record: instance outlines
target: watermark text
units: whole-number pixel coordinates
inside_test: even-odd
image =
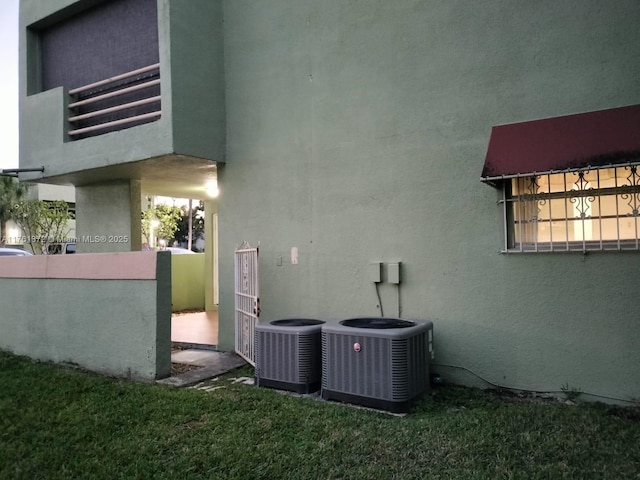
[[[42,244],[63,243],[128,243],[131,238],[127,235],[85,235],[76,238],[70,237],[33,236],[24,236],[4,236],[0,237],[1,243],[8,244],[17,244],[38,243]]]
[[[89,235],[87,236],[82,236],[78,239],[80,243],[128,243],[130,237],[127,235]]]

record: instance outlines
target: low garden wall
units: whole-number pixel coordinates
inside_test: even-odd
[[[74,364],[90,370],[111,375],[149,381],[170,375],[171,362],[171,255],[167,252],[130,252],[122,253],[61,255],[22,257],[0,257],[0,349],[39,360]]]

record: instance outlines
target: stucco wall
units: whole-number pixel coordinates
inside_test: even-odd
[[[220,346],[233,347],[233,249],[243,241],[259,242],[262,320],[298,316],[335,320],[352,316],[381,314],[368,268],[369,262],[403,262],[402,317],[433,320],[436,346],[436,369],[448,380],[486,386],[482,379],[515,388],[557,392],[564,384],[594,395],[595,399],[640,397],[640,330],[637,326],[638,253],[500,255],[504,241],[499,192],[479,181],[492,125],[640,103],[639,2],[632,0],[603,3],[598,0],[497,1],[373,0],[362,2],[330,1],[233,0],[224,3],[224,27],[227,115],[227,165],[220,169]],[[398,314],[396,287],[383,282],[380,291],[385,315]],[[293,266],[289,259],[292,246],[299,249],[299,263]]]
[[[19,257],[0,257],[0,349],[46,361],[71,363],[101,373],[143,380],[152,380],[170,375],[171,269],[169,253],[133,252],[132,253]]]
[[[224,161],[225,149],[225,114],[222,24],[222,0],[169,0],[169,27],[171,38],[171,84],[174,151],[187,155]],[[200,50],[206,44],[206,55]]]
[[[186,254],[171,254],[172,303],[172,311],[179,311],[189,309],[204,310],[205,306],[205,253],[201,253],[192,255]]]
[[[76,187],[76,227],[77,249],[78,253],[95,253],[141,251],[141,196],[139,180],[121,180],[100,184]]]

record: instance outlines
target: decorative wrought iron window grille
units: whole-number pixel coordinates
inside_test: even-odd
[[[537,175],[519,176],[505,181],[503,205],[505,217],[505,252],[597,251],[620,250],[640,250],[640,165],[632,164],[627,166],[593,169],[587,168],[563,172]]]

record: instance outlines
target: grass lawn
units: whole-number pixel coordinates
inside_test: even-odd
[[[640,478],[640,416],[637,410],[594,404],[565,405],[559,402],[534,402],[509,400],[491,393],[456,387],[442,387],[431,397],[422,398],[410,416],[400,417],[304,398],[300,398],[246,385],[223,378],[211,383],[217,390],[182,389],[110,379],[82,371],[34,362],[0,352],[0,479],[294,479],[427,479],[450,478],[613,479]],[[246,368],[231,373],[231,377],[251,376],[253,370]]]

